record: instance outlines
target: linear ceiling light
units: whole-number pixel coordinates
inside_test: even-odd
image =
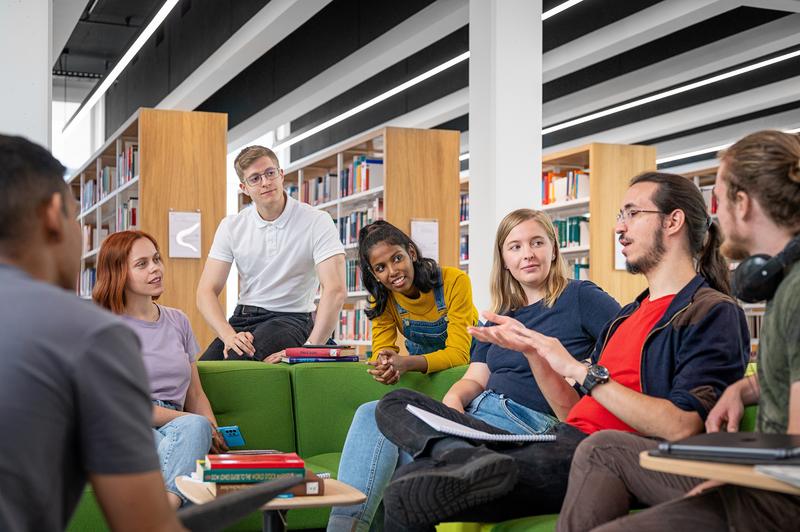
[[[707,148],[705,148],[693,151],[671,156],[660,158],[656,160],[656,164],[658,165],[666,163],[689,158],[710,153],[716,153],[731,146],[734,143],[729,143]],[[785,130],[786,133],[793,134],[800,133],[800,128],[796,128],[791,130]]]
[[[542,129],[542,135],[558,131],[630,109],[705,86],[734,77],[790,59],[800,56],[800,49],[792,52],[737,69],[702,80],[623,104],[549,127]]]
[[[281,150],[285,149],[357,114],[432,77],[445,70],[468,59],[470,55],[469,50],[412,79],[341,114],[287,140],[273,147],[273,150]]]
[[[159,10],[155,16],[140,34],[131,46],[104,79],[86,102],[82,105],[65,126],[61,132],[65,132],[72,124],[80,121],[94,106],[105,93],[147,41],[177,4],[179,0],[167,0]]]
[[[543,21],[553,16],[582,2],[584,0],[569,0],[547,11],[542,14],[542,19]]]

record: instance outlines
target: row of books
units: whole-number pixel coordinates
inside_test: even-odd
[[[365,209],[353,212],[346,216],[342,217],[335,221],[339,231],[340,240],[346,245],[358,242],[358,235],[361,228],[375,221],[383,218],[383,197],[378,197],[373,200],[371,205]]]
[[[359,260],[356,258],[348,258],[346,261],[346,286],[348,292],[362,291],[364,288],[359,267]]]
[[[82,253],[85,254],[93,250],[98,249],[100,245],[109,234],[109,230],[108,226],[103,226],[98,230],[95,226],[89,225],[83,225],[82,228],[83,237],[82,248]]]
[[[339,323],[337,326],[336,336],[340,342],[345,343],[349,341],[371,341],[371,323],[365,313],[367,303],[365,299],[355,303],[351,309],[341,309]]]
[[[589,173],[587,169],[565,171],[557,169],[542,171],[542,204],[544,205],[587,197],[589,196]]]
[[[98,170],[97,175],[97,181],[99,184],[97,188],[98,194],[94,201],[98,201],[106,197],[115,187],[116,171],[116,167],[107,166]]]
[[[340,177],[340,197],[344,197],[361,192],[384,185],[384,165],[382,159],[374,158],[369,158],[365,156],[358,156],[353,159],[351,164],[342,169]]]
[[[329,174],[302,180],[302,193],[303,201],[311,205],[315,206],[322,203],[328,202],[334,199],[333,193],[335,189],[335,185],[337,177],[335,172]]]
[[[582,216],[572,216],[564,219],[560,218],[552,220],[556,229],[560,248],[569,248],[589,245],[589,218]]]
[[[702,194],[706,204],[707,210],[710,214],[716,214],[717,210],[717,201],[716,197],[713,193],[713,185],[708,186],[699,187]]]
[[[763,318],[763,314],[746,314],[746,319],[751,339],[759,339],[762,325]]]
[[[588,257],[581,257],[567,262],[568,266],[568,273],[573,279],[580,280],[589,280],[589,262]]]
[[[292,183],[285,185],[285,191],[288,196],[291,197],[296,200],[299,200],[299,188],[296,184]]]
[[[469,260],[469,233],[463,233],[460,235],[459,252],[459,261],[465,261]]]
[[[117,229],[120,231],[138,228],[138,197],[132,197],[127,202],[123,202],[117,210]]]
[[[97,201],[98,193],[97,191],[96,180],[89,180],[84,183],[81,189],[81,210],[85,211],[92,207]]]
[[[90,297],[96,281],[96,272],[95,268],[85,268],[81,273],[79,281],[79,296],[86,298]]]
[[[459,221],[461,222],[469,220],[469,192],[460,192],[459,209]]]
[[[130,141],[125,141],[120,151],[117,155],[116,177],[117,181],[117,186],[121,186],[139,175],[139,148],[138,143]]]

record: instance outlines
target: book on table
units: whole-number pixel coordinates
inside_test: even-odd
[[[305,482],[294,487],[288,492],[288,495],[295,496],[319,496],[324,495],[324,478],[318,476],[310,470],[306,470],[305,475]],[[253,483],[215,483],[210,487],[212,493],[216,496],[221,496],[240,491],[252,487]]]
[[[305,473],[305,462],[295,453],[266,453],[262,454],[229,454],[207,455],[205,460],[198,460],[197,473],[198,479],[206,482],[227,483],[250,483],[267,481],[290,477],[303,477]]]

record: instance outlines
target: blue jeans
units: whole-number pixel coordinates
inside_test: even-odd
[[[211,433],[212,429],[210,422],[205,417],[194,414],[188,414],[178,417],[162,426],[152,429],[159,458],[161,471],[165,481],[166,490],[179,496],[184,504],[186,500],[175,484],[176,477],[180,475],[190,475],[196,468],[196,460],[204,459],[211,446],[212,437]],[[180,410],[176,405],[156,400],[153,404],[174,410]]]
[[[374,519],[386,487],[390,481],[396,468],[412,461],[410,454],[400,450],[379,431],[375,418],[377,401],[364,404],[357,410],[347,436],[339,466],[338,479],[358,489],[367,495],[366,501],[360,505],[333,507],[327,529],[328,532],[363,532],[382,529],[383,519]],[[530,409],[487,389],[476,397],[465,410],[469,414],[489,424],[515,434],[530,434],[548,432],[557,422],[556,418]]]

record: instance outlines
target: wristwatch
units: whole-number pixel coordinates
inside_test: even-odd
[[[581,386],[581,390],[587,395],[591,396],[592,389],[599,384],[603,384],[609,381],[610,374],[607,368],[598,364],[593,364],[587,367],[587,374]]]

